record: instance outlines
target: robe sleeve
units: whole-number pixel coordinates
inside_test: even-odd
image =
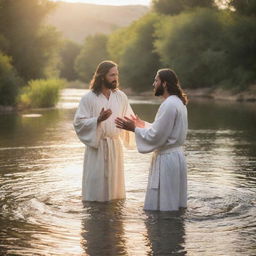
[[[122,130],[121,134],[121,138],[125,147],[129,149],[133,149],[136,148],[135,140],[135,136],[133,132],[128,131],[124,130]],[[126,95],[124,95],[124,110],[123,117],[126,116],[130,118],[131,115],[135,115],[129,103],[128,99]]]
[[[81,100],[75,115],[73,124],[77,135],[81,142],[88,146],[96,148],[98,148],[99,142],[102,134],[102,130],[101,125],[97,123],[97,118],[99,117],[91,117],[90,113],[90,109],[92,106],[90,105],[90,101],[87,96],[81,99]]]
[[[159,148],[164,145],[167,141],[173,129],[177,113],[177,110],[175,106],[171,106],[164,104],[166,105],[161,105],[159,109],[155,120],[152,124],[152,125],[147,128],[136,128],[135,131],[135,137],[138,150],[141,153],[148,153],[153,151]]]

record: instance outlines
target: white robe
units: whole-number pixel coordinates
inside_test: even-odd
[[[87,147],[84,157],[82,189],[82,199],[85,201],[107,201],[115,199],[121,199],[125,198],[125,189],[122,145],[120,139],[122,137],[126,146],[132,143],[132,132],[125,132],[117,128],[116,127],[114,121],[116,117],[130,116],[133,112],[128,102],[127,96],[121,90],[111,91],[109,99],[108,99],[102,94],[97,95],[91,91],[82,97],[74,118],[74,128],[79,138]],[[109,108],[112,110],[112,115],[106,120],[97,125],[97,119],[103,106],[105,110]]]
[[[160,106],[154,121],[150,126],[148,123],[146,128],[135,128],[135,137],[138,151],[142,153],[154,152],[150,170],[147,190],[144,207],[145,210],[151,210],[170,211],[177,210],[181,207],[187,207],[187,171],[186,162],[182,146],[186,138],[188,125],[187,118],[187,108],[177,96],[173,95],[167,98]]]

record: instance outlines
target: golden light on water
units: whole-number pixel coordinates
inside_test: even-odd
[[[255,163],[254,148],[251,143],[255,130],[246,118],[240,104],[232,121],[238,126],[232,129],[228,127],[227,117],[233,117],[226,106],[199,103],[200,109],[191,101],[190,116],[191,122],[186,148],[189,170],[188,175],[188,208],[185,212],[174,215],[164,215],[144,212],[143,207],[151,154],[140,154],[135,150],[124,149],[126,189],[126,201],[98,204],[83,204],[81,200],[81,187],[84,151],[85,147],[77,138],[72,125],[74,112],[79,100],[87,90],[64,89],[58,108],[44,111],[38,110],[28,113],[8,116],[6,129],[1,128],[3,133],[0,150],[1,173],[0,178],[0,194],[3,203],[0,216],[1,234],[6,251],[10,254],[39,255],[154,255],[163,255],[167,253],[197,255],[234,255],[242,250],[248,254],[252,253],[254,244],[255,224],[255,180],[254,173]],[[139,113],[145,113],[153,103],[149,105],[144,102],[133,99],[133,108]],[[208,107],[213,114],[201,124],[193,123],[195,117],[204,116],[200,111]],[[250,104],[245,113],[255,113],[255,109]],[[221,119],[220,111],[225,114],[225,118]],[[246,121],[249,129],[243,129]],[[239,118],[244,121],[241,127]],[[253,135],[248,137],[251,130]]]

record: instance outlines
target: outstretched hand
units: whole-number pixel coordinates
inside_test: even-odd
[[[117,117],[115,120],[116,127],[120,129],[129,130],[127,131],[132,131],[134,132],[136,126],[134,121],[131,119],[125,116],[124,118]]]
[[[102,108],[99,116],[97,120],[98,123],[102,122],[103,121],[104,121],[109,118],[112,113],[111,109],[104,110],[104,108]]]
[[[131,115],[131,118],[134,122],[136,127],[143,128],[145,127],[145,121],[141,120],[138,116],[139,115]]]

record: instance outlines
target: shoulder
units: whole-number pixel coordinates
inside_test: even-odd
[[[178,113],[180,108],[180,103],[182,103],[183,104],[180,99],[176,96],[169,96],[168,98],[164,100],[164,101],[160,106],[159,110],[160,112],[168,114],[173,115]]]
[[[169,106],[176,107],[174,108],[179,108],[184,105],[182,101],[179,97],[175,95],[172,95],[170,96],[166,99],[164,103]]]
[[[122,91],[120,89],[116,89],[113,93],[117,94],[116,95],[124,100],[127,100],[128,98],[126,94]]]
[[[162,102],[161,107],[172,107],[176,108],[177,104],[177,100],[175,96],[170,96],[163,101],[165,102]]]
[[[91,103],[95,102],[97,95],[93,92],[90,90],[89,91],[85,93],[82,97],[80,101],[80,104],[84,105],[93,104]]]
[[[83,101],[87,101],[92,99],[98,96],[92,91],[90,90],[83,95],[81,100]]]
[[[168,111],[174,111],[178,114],[181,114],[187,111],[186,105],[184,105],[182,101],[179,97],[175,95],[173,95],[169,96],[166,100],[166,109],[168,109]]]

